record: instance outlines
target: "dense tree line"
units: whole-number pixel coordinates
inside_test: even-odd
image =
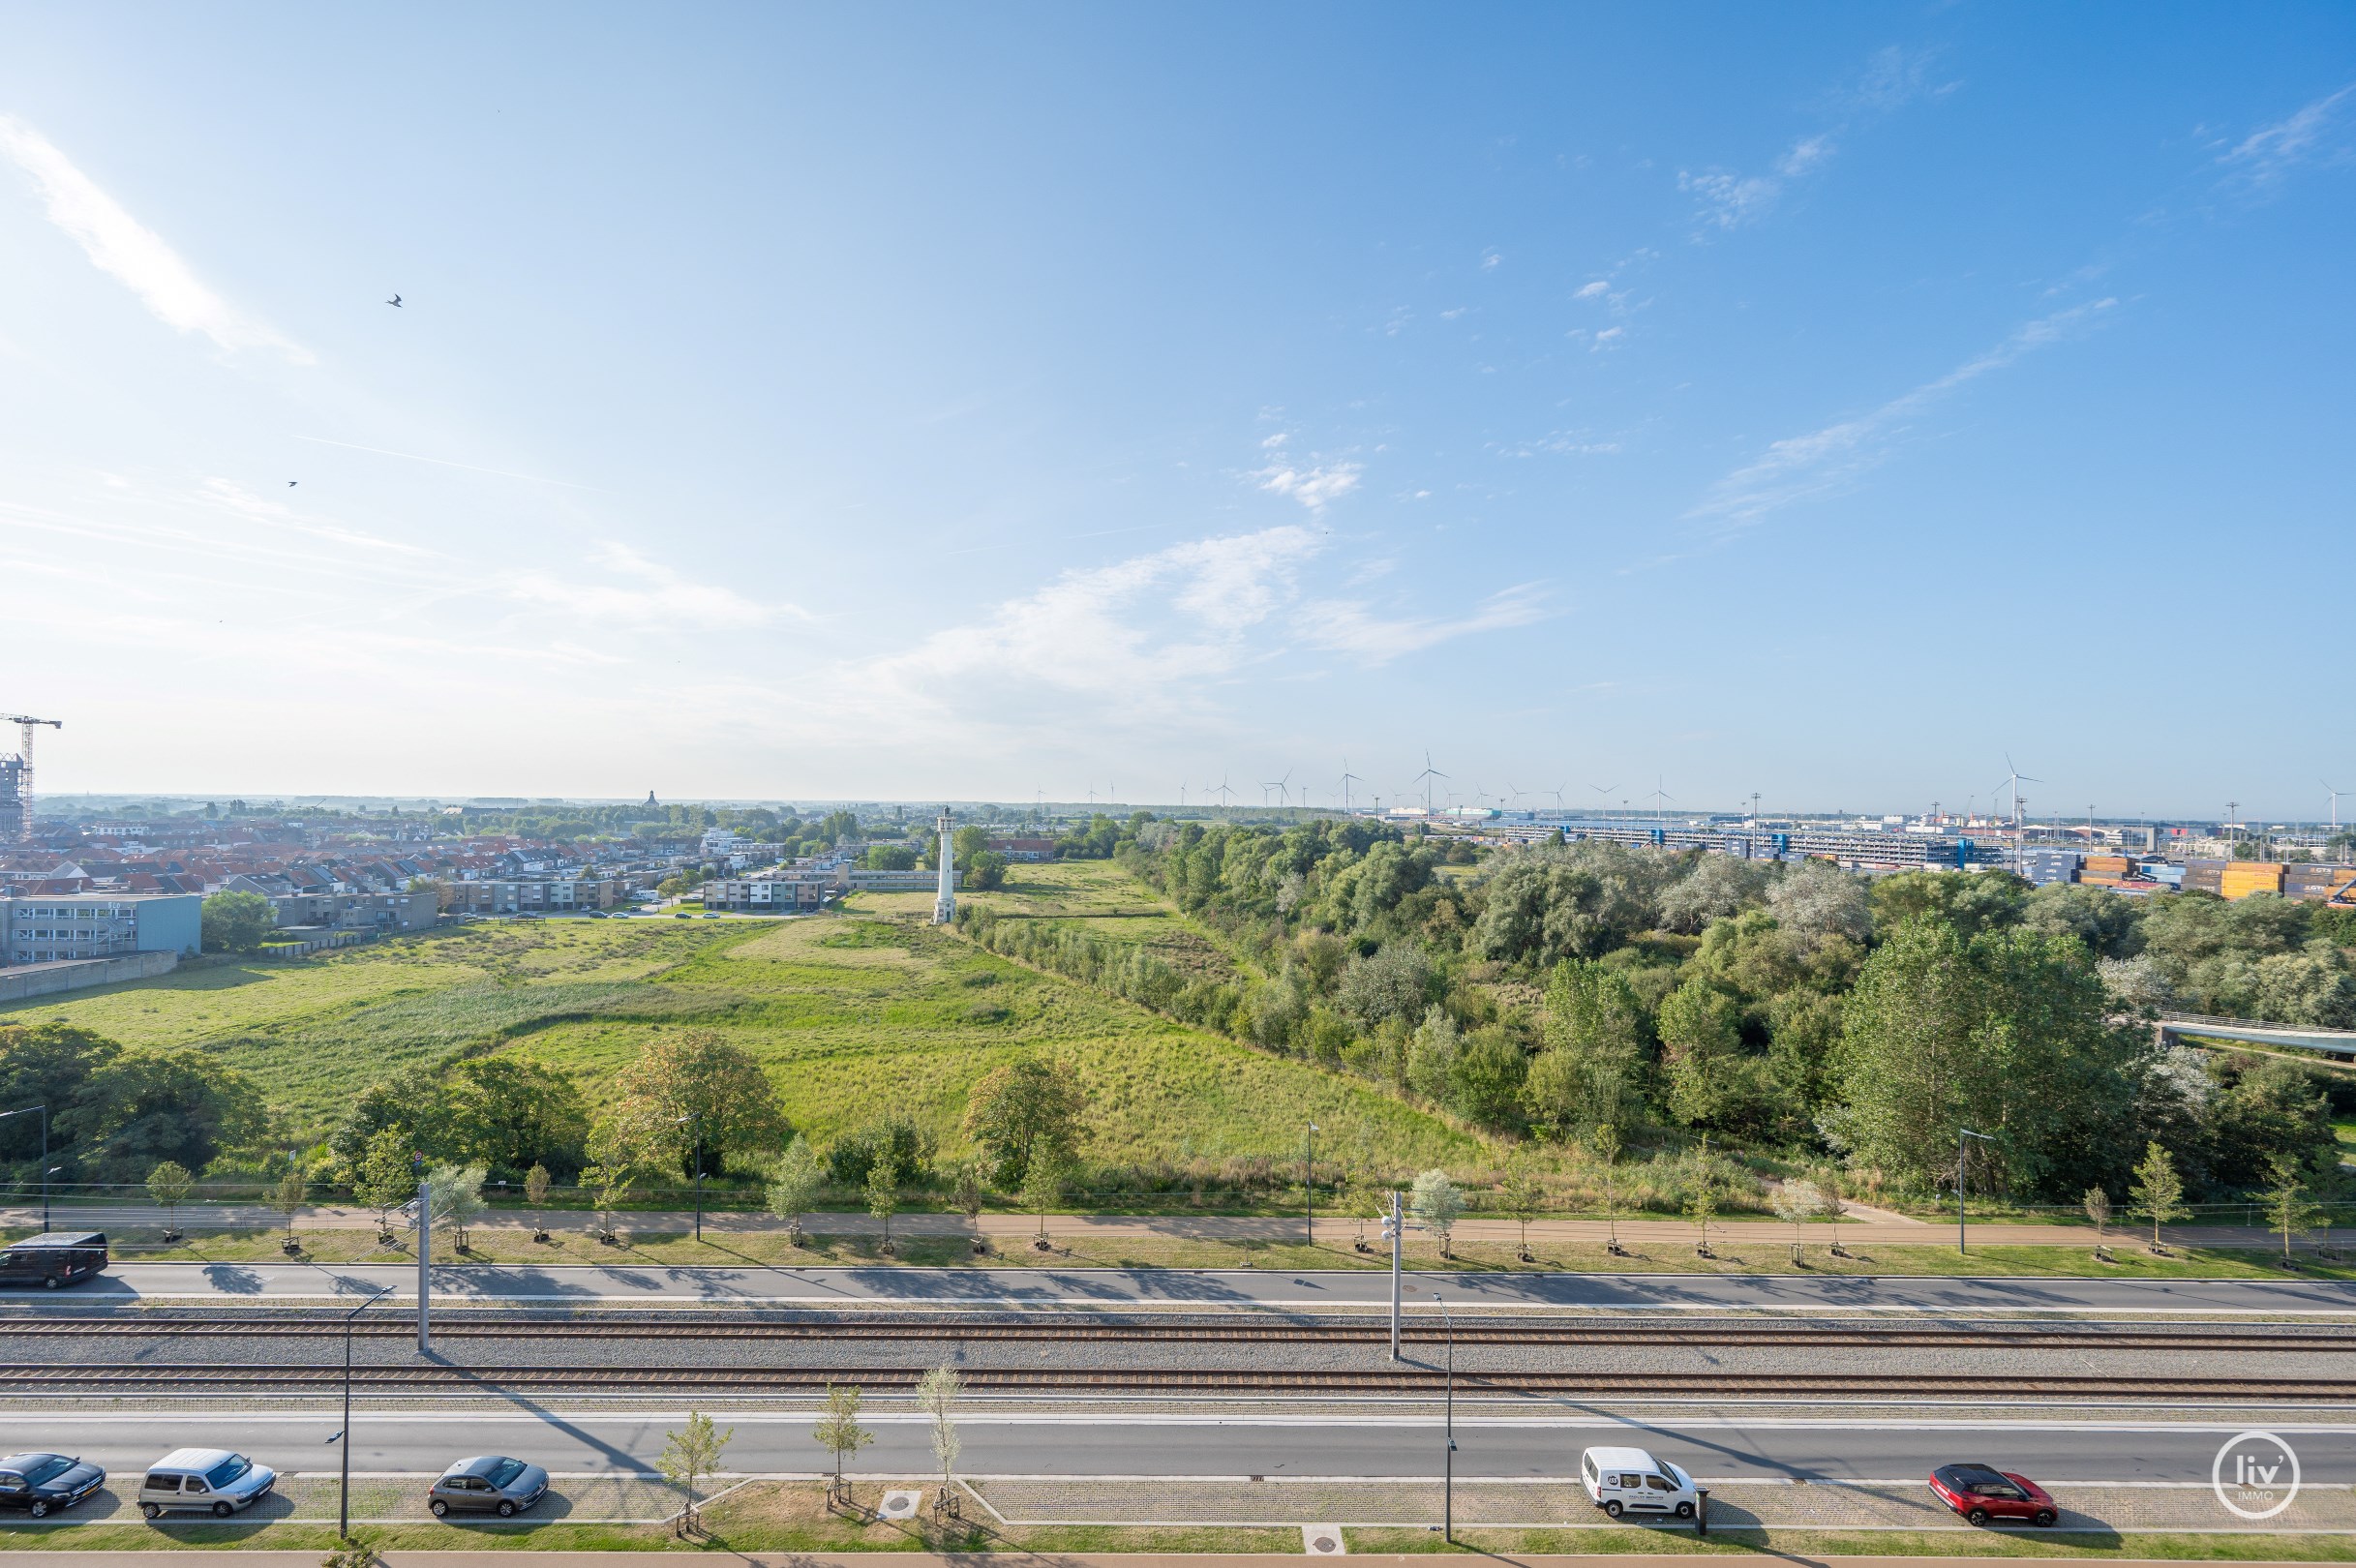
[[[987,946],[1272,1049],[1325,1060],[1490,1129],[1565,1139],[1708,1133],[1818,1158],[1838,1156],[1911,1190],[1951,1185],[1957,1125],[1989,1133],[1968,1180],[2019,1198],[2069,1202],[2092,1185],[2122,1193],[2150,1143],[2167,1148],[2197,1197],[2248,1191],[2282,1161],[2322,1180],[2338,1169],[2322,1081],[2300,1064],[2158,1048],[2147,1020],[2154,1008],[2178,1005],[2310,1023],[2356,1022],[2345,915],[2261,895],[2230,904],[2200,893],[2139,900],[2076,886],[2034,890],[2009,873],[1910,873],[1867,881],[1821,861],[1785,865],[1587,841],[1493,853],[1468,868],[1469,847],[1361,821],[1319,821],[1287,828],[1159,822],[1134,826],[1116,850],[1129,866],[1233,946],[1245,960],[1231,978],[1188,977],[1143,952],[1062,927],[977,916],[970,929]]]
[[[46,1105],[48,1113],[48,1164],[64,1167],[55,1180],[67,1183],[122,1183],[141,1180],[164,1160],[199,1172],[219,1159],[257,1155],[269,1128],[258,1089],[242,1074],[196,1049],[178,1046],[128,1048],[88,1031],[61,1024],[0,1026],[0,1109]],[[38,1183],[43,1172],[39,1117],[26,1113],[0,1122],[0,1170],[14,1184]]]

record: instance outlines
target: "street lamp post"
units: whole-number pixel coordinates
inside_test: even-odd
[[[349,1437],[350,1428],[352,1343],[354,1323],[358,1315],[392,1292],[395,1286],[386,1286],[347,1313],[345,1321],[344,1353],[343,1427],[332,1440],[343,1444],[339,1510],[339,1540],[350,1540],[348,1503],[351,1442]]]
[[[41,1155],[43,1204],[42,1232],[46,1233],[50,1228],[49,1177],[63,1166],[51,1167],[48,1163],[48,1128],[45,1102],[0,1113],[0,1119],[38,1112],[41,1119]]]
[[[1314,1122],[1306,1123],[1305,1153],[1305,1206],[1308,1243],[1314,1247],[1314,1137],[1319,1130]]]
[[[1435,1300],[1440,1308],[1447,1336],[1444,1476],[1443,1498],[1443,1540],[1453,1545],[1453,1457],[1457,1447],[1453,1435],[1453,1327],[1444,1297],[1435,1292]]]
[[[1969,1138],[1991,1142],[1995,1141],[1991,1136],[1959,1126],[1958,1133],[1957,1189],[1958,1214],[1958,1255],[1968,1252],[1965,1226],[1966,1221],[1965,1205],[1965,1152]]]

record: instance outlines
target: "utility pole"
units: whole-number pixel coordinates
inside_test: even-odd
[[[1443,1540],[1453,1545],[1453,1457],[1457,1447],[1453,1435],[1453,1327],[1444,1297],[1435,1292],[1434,1299],[1439,1306],[1447,1335],[1444,1475]]]
[[[1395,1362],[1401,1361],[1402,1264],[1404,1221],[1401,1195],[1396,1189],[1391,1193],[1391,1211],[1383,1222],[1383,1228],[1391,1244],[1391,1277],[1390,1357]]]
[[[1993,1142],[1994,1138],[1959,1126],[1958,1134],[1957,1187],[1958,1212],[1958,1249],[1960,1256],[1968,1252],[1965,1228],[1965,1152],[1968,1138]]]
[[[354,1320],[370,1307],[393,1292],[396,1287],[387,1285],[347,1313],[345,1321],[343,1414],[342,1429],[331,1441],[339,1441],[343,1444],[339,1500],[339,1541],[350,1542],[349,1518],[350,1440],[352,1341]]]
[[[420,1353],[430,1355],[433,1351],[430,1322],[430,1289],[431,1214],[433,1195],[430,1174],[424,1171],[420,1156],[420,1176],[417,1202],[417,1313],[418,1346]]]

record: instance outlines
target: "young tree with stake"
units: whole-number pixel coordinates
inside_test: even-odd
[[[2309,1200],[2309,1189],[2296,1162],[2280,1155],[2270,1161],[2270,1179],[2266,1191],[2266,1209],[2272,1225],[2281,1236],[2283,1262],[2290,1263],[2293,1234],[2317,1222],[2323,1212]]]
[[[1527,1243],[1527,1226],[1543,1210],[1545,1195],[1544,1183],[1524,1158],[1517,1158],[1507,1171],[1498,1188],[1500,1205],[1506,1214],[1517,1221],[1519,1227],[1518,1261],[1534,1261]]]
[[[733,1428],[720,1432],[707,1414],[690,1409],[684,1429],[668,1432],[666,1447],[658,1459],[658,1469],[681,1493],[682,1507],[676,1520],[675,1534],[702,1533],[698,1487],[717,1470],[722,1451],[733,1436]]]
[[[1707,1134],[1704,1134],[1693,1161],[1692,1177],[1688,1189],[1685,1213],[1698,1226],[1697,1256],[1709,1256],[1707,1229],[1715,1217],[1718,1201],[1716,1172],[1709,1156]]]
[[[2153,1228],[2152,1251],[2157,1254],[2164,1253],[2160,1230],[2165,1223],[2184,1217],[2189,1211],[2183,1201],[2184,1184],[2169,1151],[2156,1141],[2148,1142],[2146,1158],[2132,1168],[2138,1182],[2129,1189],[2136,1212],[2151,1219]]]
[[[535,1242],[546,1242],[550,1239],[546,1224],[544,1211],[554,1179],[543,1163],[535,1162],[525,1177],[525,1193],[533,1217]]]
[[[1790,1257],[1795,1265],[1804,1265],[1803,1224],[1823,1211],[1824,1195],[1812,1181],[1796,1178],[1782,1182],[1771,1196],[1771,1205],[1778,1218],[1792,1223],[1795,1229]]]
[[[2098,1254],[2104,1252],[2107,1227],[2113,1217],[2113,1206],[2110,1196],[2102,1187],[2097,1186],[2087,1190],[2082,1198],[2084,1212],[2097,1230],[2097,1250]]]
[[[962,1442],[953,1422],[954,1405],[963,1389],[962,1379],[953,1368],[944,1365],[929,1371],[920,1381],[917,1389],[920,1405],[930,1417],[933,1453],[940,1468],[941,1484],[935,1505],[935,1520],[961,1518],[954,1469]]]
[[[868,1214],[882,1224],[881,1253],[891,1255],[893,1251],[891,1224],[899,1205],[899,1171],[897,1158],[887,1143],[876,1154],[870,1168],[866,1185],[866,1203]]]
[[[842,1470],[846,1457],[872,1443],[874,1434],[859,1422],[861,1394],[857,1386],[829,1384],[818,1423],[813,1430],[813,1437],[833,1459],[833,1472],[827,1498],[830,1507],[848,1503],[849,1493]]]
[[[981,1233],[979,1221],[983,1205],[983,1192],[979,1169],[975,1161],[969,1160],[958,1163],[952,1182],[951,1202],[954,1210],[964,1218],[970,1229],[973,1249],[976,1253],[987,1252],[987,1238]]]
[[[1464,1214],[1465,1204],[1461,1191],[1443,1169],[1434,1168],[1416,1176],[1410,1191],[1410,1207],[1416,1221],[1435,1237],[1442,1259],[1449,1258],[1453,1226]]]
[[[1046,1217],[1063,1195],[1067,1168],[1059,1151],[1041,1146],[1032,1152],[1023,1179],[1022,1193],[1026,1205],[1038,1218],[1039,1229],[1033,1245],[1039,1251],[1051,1250],[1046,1228]]]
[[[188,1201],[195,1182],[190,1172],[177,1161],[167,1160],[157,1164],[146,1179],[146,1190],[150,1199],[166,1212],[165,1241],[176,1241],[179,1235],[176,1225],[176,1209]]]
[[[766,1192],[768,1212],[788,1223],[790,1246],[804,1246],[802,1220],[815,1200],[827,1177],[827,1164],[804,1136],[797,1134],[772,1165]]]
[[[1608,1230],[1608,1251],[1616,1256],[1622,1252],[1616,1235],[1616,1164],[1623,1147],[1617,1128],[1606,1121],[1595,1128],[1588,1140],[1589,1148],[1601,1165],[1604,1188],[1604,1208]]]

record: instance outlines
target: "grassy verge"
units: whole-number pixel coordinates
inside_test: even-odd
[[[1051,1251],[1040,1251],[1022,1237],[996,1239],[985,1255],[959,1237],[900,1237],[888,1257],[876,1237],[813,1235],[798,1250],[779,1231],[742,1235],[710,1232],[702,1243],[683,1233],[621,1231],[620,1245],[603,1245],[588,1234],[559,1233],[543,1244],[517,1230],[475,1230],[464,1255],[445,1240],[435,1250],[438,1262],[515,1265],[822,1266],[1227,1268],[1381,1270],[1389,1267],[1387,1251],[1357,1252],[1352,1243],[1354,1221],[1320,1221],[1320,1244],[1087,1236],[1050,1229]],[[1788,1243],[1757,1237],[1714,1241],[1715,1257],[1700,1258],[1689,1245],[1634,1244],[1627,1256],[1614,1257],[1598,1245],[1538,1243],[1525,1263],[1509,1244],[1465,1243],[1445,1261],[1427,1244],[1411,1247],[1405,1262],[1413,1269],[1497,1272],[1794,1274],[1827,1277],[1950,1276],[2134,1279],[2284,1279],[2286,1272],[2270,1252],[2226,1249],[2181,1249],[2162,1258],[2123,1244],[2105,1264],[2081,1248],[1979,1246],[1961,1255],[1950,1246],[1857,1246],[1851,1258],[1833,1258],[1820,1236],[1812,1236],[1802,1268],[1792,1265]],[[202,1237],[181,1245],[118,1253],[121,1261],[386,1263],[414,1261],[407,1248],[378,1248],[367,1231],[301,1231],[302,1251],[289,1259],[275,1229]],[[2356,1264],[2305,1262],[2297,1278],[2356,1279]]]

